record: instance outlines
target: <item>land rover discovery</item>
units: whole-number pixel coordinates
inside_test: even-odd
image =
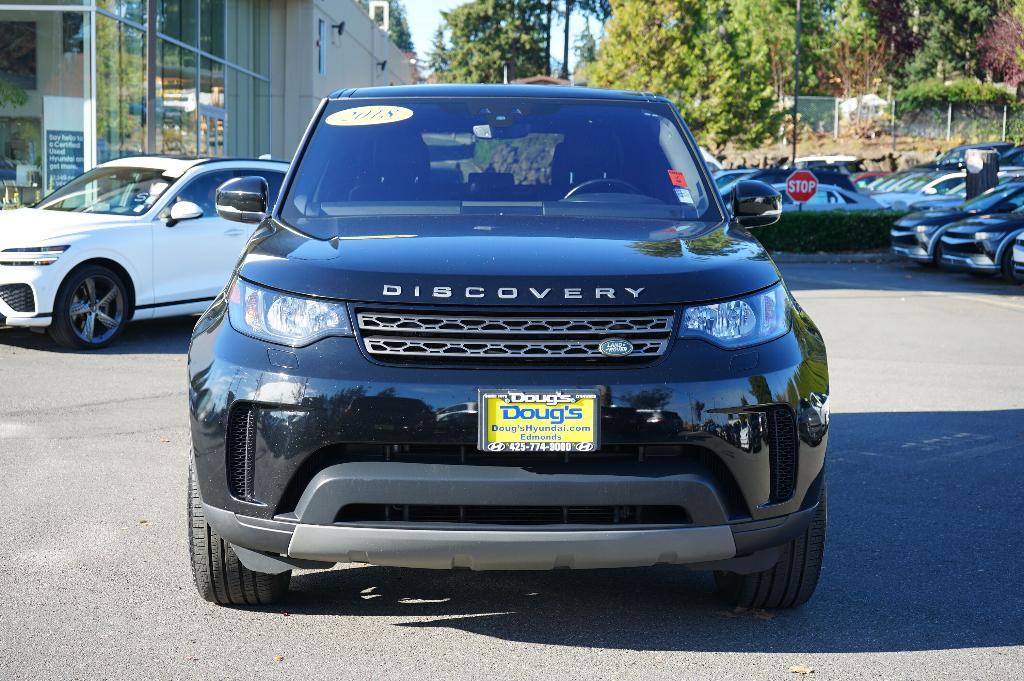
[[[225,218],[259,225],[225,288],[195,327],[189,354],[192,451],[188,487],[189,546],[195,582],[201,597],[220,604],[266,604],[285,595],[293,568],[329,568],[341,561],[412,568],[491,570],[587,569],[679,564],[711,572],[727,601],[749,607],[790,607],[806,602],[816,588],[825,542],[826,502],[824,466],[829,418],[829,386],[823,337],[786,287],[770,257],[746,229],[773,223],[780,213],[780,195],[765,183],[740,181],[725,201],[719,194],[679,113],[667,99],[649,94],[525,86],[418,86],[337,91],[319,105],[270,212],[265,181],[257,177],[233,179],[218,190],[217,210]]]

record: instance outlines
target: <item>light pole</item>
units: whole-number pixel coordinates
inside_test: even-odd
[[[791,165],[795,165],[797,154],[798,122],[798,110],[800,70],[801,30],[802,17],[801,8],[801,0],[796,0],[795,52],[794,67],[794,95],[792,119],[793,128],[792,139],[792,154]]]

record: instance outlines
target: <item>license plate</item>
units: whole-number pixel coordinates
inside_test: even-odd
[[[599,393],[595,390],[553,390],[549,391],[491,390],[480,389],[479,394],[479,450],[491,452],[589,452],[599,448]]]

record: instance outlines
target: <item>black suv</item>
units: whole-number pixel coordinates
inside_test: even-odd
[[[270,215],[263,179],[241,177],[220,187],[217,207],[222,217],[260,224],[225,289],[196,325],[189,353],[192,460],[189,482],[189,537],[195,582],[202,597],[221,604],[266,604],[285,594],[293,568],[329,568],[339,561],[422,568],[482,570],[627,567],[674,563],[711,571],[727,600],[747,607],[787,607],[804,603],[816,588],[825,540],[826,506],[824,468],[829,418],[829,383],[822,335],[786,289],[774,264],[745,227],[772,224],[781,212],[778,192],[760,182],[739,182],[726,205],[716,191],[690,132],[669,100],[647,94],[529,86],[418,86],[340,91],[320,103]]]

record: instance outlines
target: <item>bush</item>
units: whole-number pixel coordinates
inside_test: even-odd
[[[932,79],[914,83],[895,94],[899,112],[913,112],[943,106],[950,102],[960,104],[1015,105],[1015,97],[1011,92],[990,83],[985,83],[972,79],[958,79],[947,84],[940,80]]]
[[[804,212],[786,212],[775,225],[754,229],[753,233],[769,251],[801,253],[863,251],[888,248],[890,241],[889,232],[894,222],[905,214],[891,211],[808,211]]]

